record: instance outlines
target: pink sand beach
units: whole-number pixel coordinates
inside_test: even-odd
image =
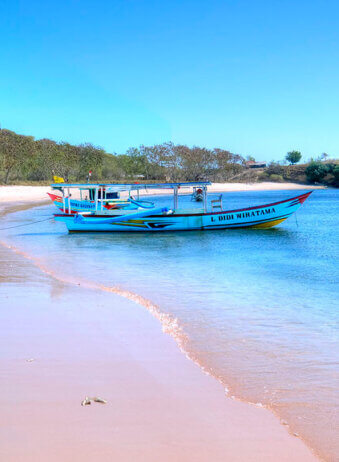
[[[210,461],[255,462],[314,461],[319,460],[298,436],[293,435],[269,410],[229,398],[219,382],[205,373],[182,353],[172,337],[163,332],[161,323],[141,304],[112,293],[86,287],[53,276],[3,242],[0,248],[0,267],[1,271],[0,300],[1,331],[0,342],[2,377],[0,388],[2,407],[0,431],[0,459],[7,462],[48,462],[162,461],[167,462]],[[107,404],[93,402],[85,407],[80,404],[86,396],[103,398]],[[7,192],[5,206],[21,202],[17,193],[11,199]],[[33,201],[43,199],[42,190],[36,191]]]

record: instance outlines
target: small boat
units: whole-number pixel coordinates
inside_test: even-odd
[[[191,198],[192,201],[196,201],[199,202],[203,201],[203,191],[201,187],[193,187],[193,192]]]
[[[68,184],[66,183],[61,186],[59,181],[57,184],[53,184],[52,188],[61,192],[62,195],[47,193],[54,204],[59,210],[65,212],[70,210],[72,213],[85,212],[92,212],[96,210],[95,201],[95,196],[96,190],[92,188],[87,184],[81,185],[77,188],[79,198],[74,198],[68,189]],[[122,200],[120,197],[120,191],[111,191],[109,187],[104,187],[98,190],[98,200],[103,200],[103,207],[105,210],[122,209],[127,209],[136,210],[140,206],[139,201],[135,200],[131,196]],[[151,207],[155,207],[153,203],[149,201],[140,201],[140,204]],[[73,184],[72,187],[74,189]]]
[[[207,230],[242,228],[264,229],[273,227],[281,223],[298,210],[311,193],[309,192],[277,202],[245,208],[215,211],[215,203],[208,211],[207,190],[209,182],[186,183],[132,184],[125,185],[87,184],[86,187],[94,191],[94,210],[85,212],[73,212],[70,201],[66,209],[66,195],[63,191],[63,207],[64,213],[54,215],[56,221],[64,222],[69,232],[124,232],[128,231],[141,232]],[[173,193],[173,208],[152,206],[138,202],[134,209],[130,208],[105,208],[105,198],[102,192],[104,187],[111,190],[120,191],[124,188],[130,192],[134,190],[139,192],[143,189],[171,189]],[[198,185],[203,191],[203,208],[183,209],[178,208],[178,194],[179,188],[191,188]],[[83,188],[85,185],[73,184],[61,186],[69,191],[74,188]],[[222,208],[221,197],[220,195],[220,208]],[[53,189],[57,185],[51,185]]]

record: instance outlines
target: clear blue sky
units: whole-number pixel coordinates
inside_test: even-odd
[[[224,148],[245,155],[253,155],[259,160],[282,159],[288,150],[299,149],[306,158],[326,152],[332,157],[339,157],[339,1],[288,0],[160,1],[136,0],[61,0],[57,1],[15,0],[1,0],[0,5],[0,122],[2,127],[39,138],[45,137],[74,143],[91,142],[111,152],[123,153],[129,146],[148,145],[171,140],[176,143]]]

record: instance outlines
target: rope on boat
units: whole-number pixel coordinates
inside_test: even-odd
[[[28,223],[21,224],[7,227],[3,228],[0,228],[0,231],[5,230],[6,230],[19,227],[27,226],[42,222],[54,219],[54,217],[50,217],[48,218]]]

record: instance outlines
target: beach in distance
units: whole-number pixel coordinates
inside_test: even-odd
[[[287,183],[263,182],[261,183],[213,183],[209,188],[210,193],[211,192],[254,191],[277,190],[302,190],[325,189],[326,187],[322,185],[306,185],[294,183]],[[14,185],[12,186],[0,186],[0,202],[5,202],[5,203],[38,201],[48,199],[46,195],[50,190],[50,186],[30,186]],[[141,191],[140,195],[168,194],[170,192],[162,189],[156,190],[150,191]]]
[[[9,462],[104,462],[108,461],[137,462],[288,462],[335,461],[339,453],[336,439],[338,394],[336,388],[336,285],[337,281],[335,231],[337,225],[338,191],[322,187],[287,183],[225,184],[212,183],[208,193],[221,193],[229,209],[268,203],[296,196],[303,191],[315,190],[294,218],[271,230],[230,230],[206,232],[142,234],[126,233],[69,235],[63,225],[52,220],[56,209],[47,196],[48,186],[0,186],[0,326],[2,421],[0,428],[0,459]],[[165,206],[172,202],[167,190],[154,190],[144,193]],[[183,190],[182,204],[191,204],[189,190]],[[81,405],[87,396],[91,404]]]

